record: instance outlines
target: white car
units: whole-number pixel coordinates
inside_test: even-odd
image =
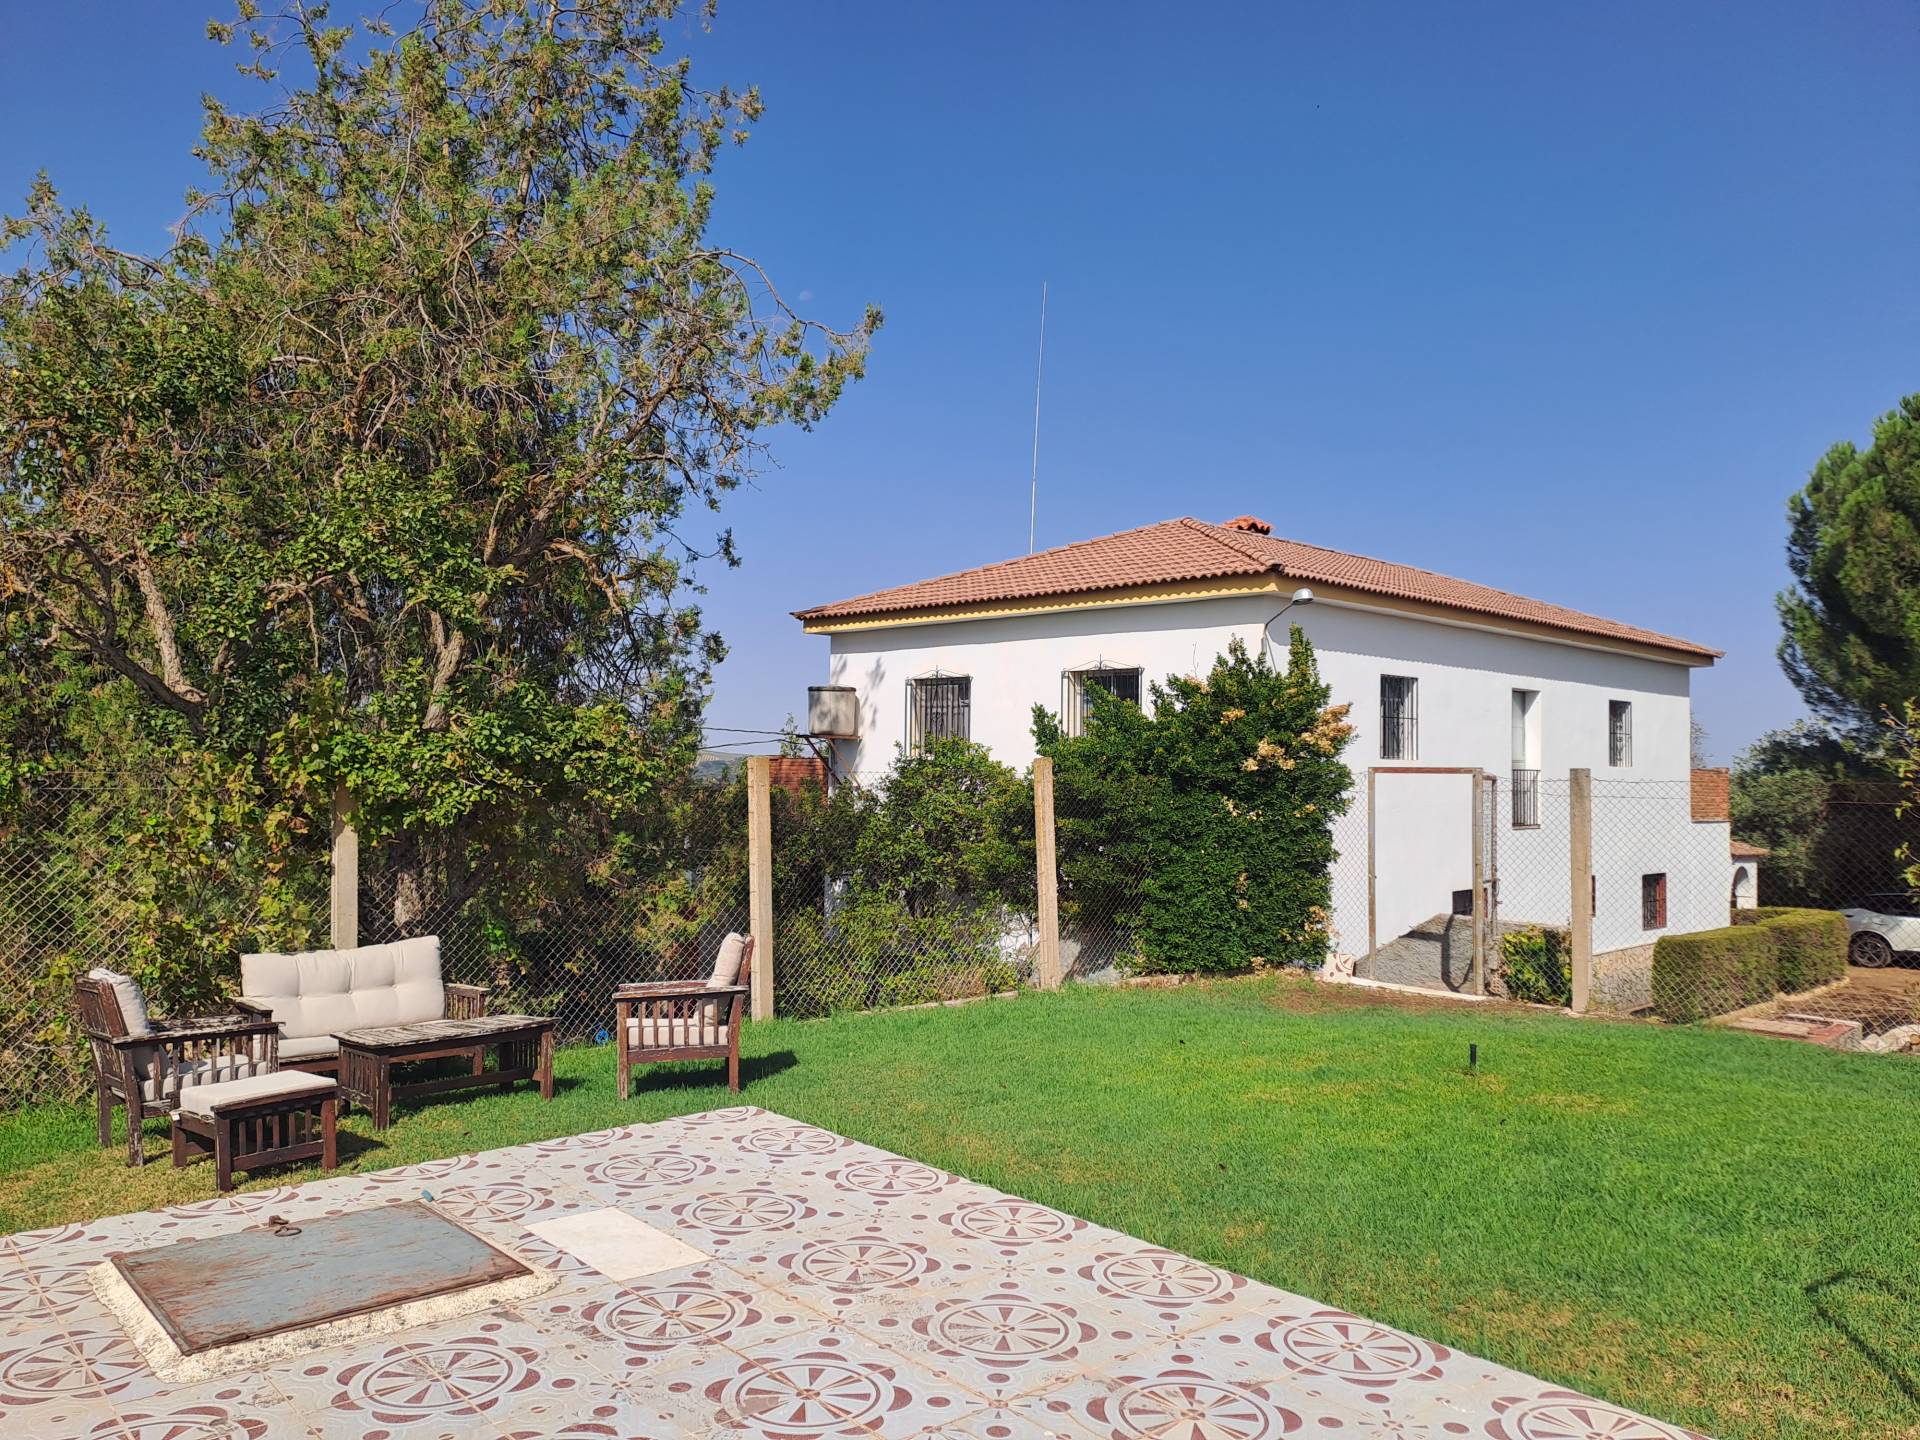
[[[1865,896],[1859,905],[1841,910],[1851,933],[1849,958],[1853,964],[1871,968],[1885,967],[1898,955],[1920,953],[1920,896],[1904,892],[1886,892]]]

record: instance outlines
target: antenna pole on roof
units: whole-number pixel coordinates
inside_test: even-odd
[[[1039,344],[1036,374],[1030,495],[1029,553],[1034,553],[1037,515],[1037,477],[1041,392],[1041,379],[1043,374],[1047,295],[1047,283],[1043,280],[1039,335]]]

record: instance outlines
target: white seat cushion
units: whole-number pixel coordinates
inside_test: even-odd
[[[729,1044],[729,1025],[720,1018],[726,1011],[715,1006],[703,1006],[699,1015],[669,1020],[628,1020],[628,1046],[634,1049],[722,1046]]]
[[[224,1083],[255,1076],[256,1068],[251,1057],[243,1054],[223,1054],[197,1060],[179,1070],[177,1076],[182,1103],[187,1090],[200,1086],[214,1087]],[[176,1072],[158,1063],[148,1066],[140,1079],[144,1099],[150,1103],[166,1098],[172,1091]]]
[[[428,936],[350,950],[328,950],[283,954],[254,954],[241,956],[242,998],[270,1009],[286,1040],[324,1039],[337,1033],[358,1028],[404,1024],[445,1018],[445,992],[441,974],[438,936]]]
[[[330,1036],[283,1038],[278,1044],[278,1055],[281,1063],[292,1064],[320,1059],[337,1058],[339,1051],[338,1042]]]
[[[193,1086],[181,1092],[178,1107],[181,1112],[208,1118],[223,1110],[273,1100],[307,1096],[323,1099],[337,1091],[337,1083],[329,1078],[298,1072],[273,1072],[218,1083]]]
[[[96,967],[87,973],[87,979],[105,983],[113,992],[118,1006],[125,1035],[132,1038],[141,1038],[151,1035],[152,1029],[142,987],[128,975],[103,967]]]

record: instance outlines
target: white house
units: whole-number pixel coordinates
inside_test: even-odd
[[[1096,685],[1137,701],[1166,674],[1203,674],[1232,638],[1285,648],[1287,626],[1300,624],[1315,646],[1322,674],[1357,730],[1345,758],[1357,775],[1355,808],[1335,833],[1342,854],[1334,873],[1336,948],[1357,955],[1444,911],[1472,884],[1473,769],[1495,778],[1496,816],[1481,840],[1495,855],[1500,918],[1565,924],[1570,904],[1565,777],[1576,766],[1594,775],[1594,946],[1638,970],[1658,933],[1724,926],[1729,918],[1729,840],[1724,813],[1696,820],[1690,773],[1690,679],[1720,653],[1685,640],[1434,573],[1274,537],[1265,523],[1243,516],[1221,525],[1183,518],[796,612],[807,633],[831,638],[830,679],[845,718],[833,728],[837,769],[878,772],[903,748],[935,733],[967,736],[1016,768],[1034,757],[1030,712],[1037,702],[1077,724],[1085,688]],[[1645,976],[1627,979],[1619,1004],[1637,1003]]]

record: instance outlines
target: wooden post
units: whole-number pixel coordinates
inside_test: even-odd
[[[343,785],[333,791],[331,810],[330,942],[334,949],[353,949],[359,945],[358,904],[359,892],[358,841],[352,797]]]
[[[750,926],[753,943],[751,990],[752,1019],[769,1020],[774,1014],[774,937],[772,844],[770,802],[770,756],[750,756],[747,761],[750,907]]]
[[[1590,768],[1576,768],[1569,771],[1570,926],[1571,1008],[1576,1013],[1587,1013],[1591,999],[1593,935],[1592,787]]]
[[[1486,852],[1484,826],[1485,805],[1483,792],[1484,772],[1478,768],[1472,770],[1470,800],[1472,889],[1472,951],[1468,981],[1469,993],[1485,995],[1486,991],[1486,954],[1488,939],[1487,913]]]
[[[1042,755],[1033,761],[1035,823],[1038,944],[1035,967],[1037,984],[1044,989],[1057,989],[1062,981],[1059,927],[1056,840],[1054,806],[1053,761]]]

